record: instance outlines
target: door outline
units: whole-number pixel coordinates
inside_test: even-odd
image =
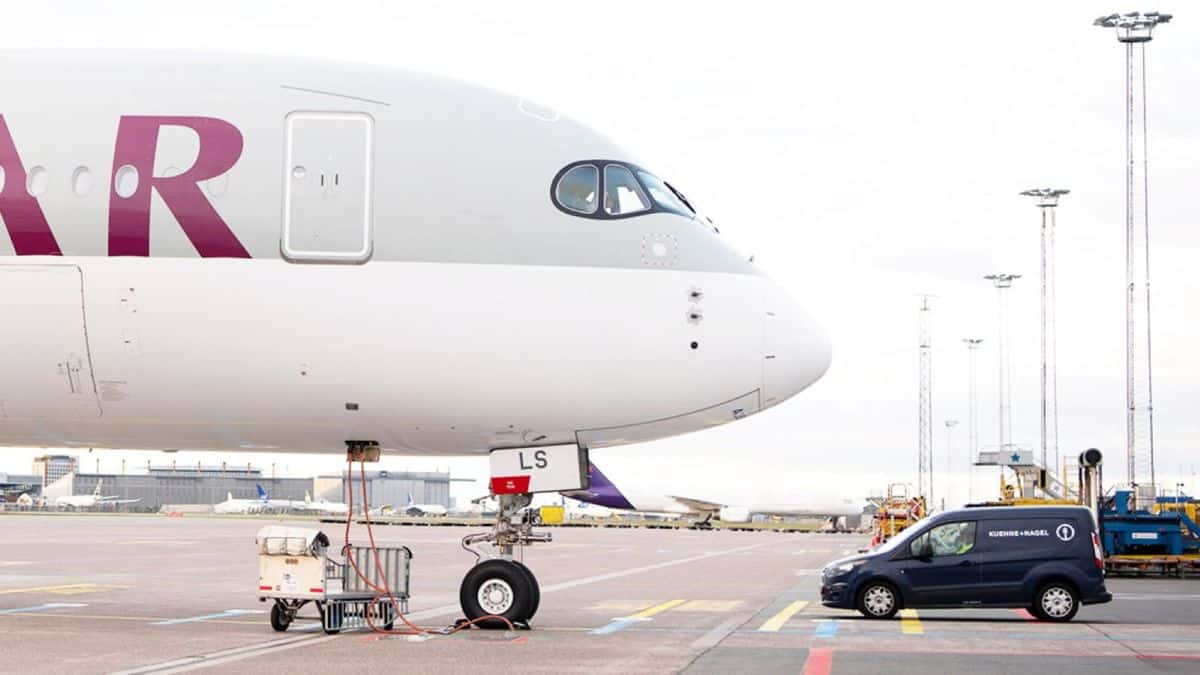
[[[374,117],[366,113],[350,111],[294,111],[285,116],[285,126],[283,176],[284,185],[282,206],[283,210],[280,247],[283,257],[290,262],[328,262],[365,263],[372,257],[373,249],[374,158]],[[363,234],[361,247],[353,251],[317,251],[294,248],[291,244],[292,227],[293,171],[295,166],[294,141],[296,122],[313,120],[350,121],[363,123],[365,148],[363,173],[364,193],[362,218]]]

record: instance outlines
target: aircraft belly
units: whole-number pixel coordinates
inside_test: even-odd
[[[574,441],[578,430],[614,428],[687,415],[756,391],[761,383],[760,355],[743,335],[761,330],[762,276],[694,272],[571,267],[381,262],[356,265],[293,264],[279,260],[63,257],[60,262],[82,269],[92,367],[103,417],[50,419],[35,410],[10,416],[0,428],[0,444],[133,448],[337,452],[345,439],[377,440],[387,448],[417,454],[464,454],[501,446]],[[703,291],[703,319],[697,322],[690,312],[694,288]],[[17,339],[36,340],[40,316],[20,327]],[[660,429],[663,436],[693,430],[675,424]]]

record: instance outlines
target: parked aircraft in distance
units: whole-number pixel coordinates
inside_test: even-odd
[[[589,466],[590,486],[584,490],[563,492],[566,497],[612,509],[667,516],[692,516],[702,518],[701,523],[707,524],[713,518],[726,522],[739,523],[749,522],[756,516],[782,516],[829,519],[837,527],[841,527],[846,518],[861,516],[867,505],[866,500],[842,499],[787,499],[769,500],[758,497],[747,499],[723,501],[667,494],[662,480],[640,476],[636,480],[631,473],[629,481],[622,480],[623,487],[619,488],[592,462]]]
[[[0,374],[0,446],[270,452],[486,456],[496,450],[574,446],[583,450],[647,441],[730,423],[779,404],[816,382],[829,366],[832,348],[824,332],[784,290],[741,254],[687,196],[612,140],[542,105],[480,86],[373,66],[254,55],[44,49],[5,53],[0,60],[0,203]],[[515,543],[535,540],[511,522],[531,493],[500,494],[498,522],[480,542],[498,547],[465,576],[460,595],[467,618],[530,619],[538,596],[534,575],[511,559]],[[319,503],[304,507],[344,516],[345,504]]]
[[[105,506],[136,503],[140,502],[141,498],[129,499],[123,499],[119,496],[101,496],[103,479],[98,479],[94,492],[90,495],[67,495],[56,497],[55,506],[60,509],[88,509]]]
[[[404,508],[404,514],[411,516],[446,516],[448,512],[448,508],[440,504],[419,504],[415,503],[412,494],[408,493],[407,498],[407,502]]]
[[[225,501],[212,504],[212,513],[225,514],[265,513],[272,509],[276,508],[267,497],[262,485],[254,485],[258,490],[258,497],[251,500],[244,498],[236,501],[232,492],[228,492]]]

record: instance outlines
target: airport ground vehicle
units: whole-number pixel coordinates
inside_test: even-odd
[[[388,599],[375,600],[381,597],[378,589],[387,586],[402,612],[406,611],[409,594],[409,566],[411,551],[406,547],[375,547],[380,559],[378,567],[374,563],[372,547],[349,546],[343,550],[344,562],[327,557],[328,537],[318,530],[268,525],[261,530],[256,539],[259,551],[259,575],[258,596],[261,601],[274,600],[269,619],[275,631],[286,631],[301,609],[310,602],[316,606],[325,633],[335,634],[345,629],[373,627],[390,630],[395,622],[397,607]]]
[[[823,569],[821,595],[825,606],[858,610],[869,618],[891,618],[900,608],[1021,607],[1045,621],[1070,621],[1082,605],[1108,602],[1113,598],[1104,586],[1104,563],[1094,519],[1086,508],[1073,506],[968,508],[940,513],[907,530],[870,553],[834,561]]]

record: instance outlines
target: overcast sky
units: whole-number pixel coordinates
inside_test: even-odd
[[[1043,186],[1070,188],[1058,218],[1060,429],[1064,452],[1096,446],[1109,453],[1109,481],[1123,477],[1124,391],[1123,51],[1110,31],[1091,26],[1094,17],[1120,10],[1179,12],[1149,46],[1157,446],[1160,484],[1194,480],[1200,443],[1200,322],[1197,317],[1200,202],[1195,195],[1200,166],[1200,14],[1187,2],[1140,7],[1087,2],[942,3],[734,3],[665,2],[427,3],[409,9],[396,2],[209,2],[201,5],[129,0],[120,3],[66,2],[25,3],[5,8],[6,46],[88,46],[202,49],[287,54],[379,63],[475,81],[549,104],[609,134],[692,197],[728,237],[795,295],[832,334],[834,366],[820,383],[783,405],[742,422],[653,444],[594,452],[596,463],[676,478],[664,491],[704,496],[705,486],[761,483],[765,476],[803,492],[880,492],[888,481],[916,481],[917,293],[934,293],[934,410],[939,481],[953,483],[961,498],[962,478],[945,481],[945,419],[958,419],[952,474],[965,473],[967,354],[960,338],[984,337],[980,360],[980,444],[996,444],[995,292],[980,275],[998,271],[1023,274],[1011,293],[1014,441],[1033,448],[1038,442],[1038,213],[1018,191]],[[484,461],[392,458],[385,468],[452,466],[459,475],[483,476]],[[294,474],[338,469],[336,456],[274,458]],[[138,464],[171,460],[157,453],[102,453],[102,470],[116,471],[123,455]],[[0,467],[26,472],[32,453],[14,452]],[[220,462],[224,455],[178,454],[178,462]],[[270,465],[269,457],[235,455],[232,460]]]

